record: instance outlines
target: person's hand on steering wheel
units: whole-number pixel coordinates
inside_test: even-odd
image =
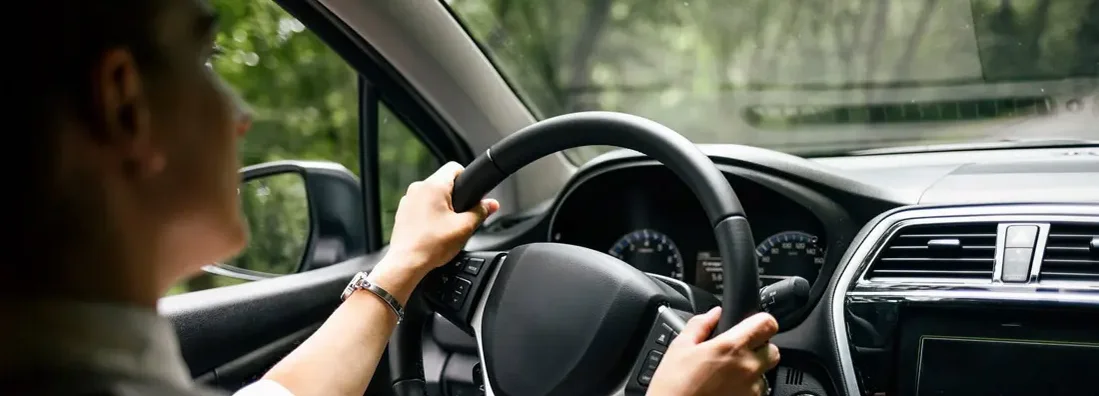
[[[499,209],[499,203],[493,199],[483,199],[480,204],[466,212],[455,212],[451,202],[451,195],[455,180],[464,168],[456,162],[448,162],[426,179],[410,184],[405,195],[400,200],[396,214],[389,249],[384,260],[371,272],[371,281],[389,288],[403,303],[409,293],[429,271],[443,265],[456,256],[480,224]]]
[[[389,254],[400,254],[424,270],[430,270],[442,265],[453,258],[461,249],[484,219],[499,209],[499,203],[493,199],[483,199],[480,204],[466,212],[456,213],[451,203],[451,195],[456,178],[461,174],[464,168],[456,162],[448,162],[425,180],[410,184],[405,196],[401,198],[395,217],[393,230],[391,238]]]
[[[647,394],[651,396],[762,395],[766,394],[767,390],[762,375],[776,366],[779,360],[779,349],[768,341],[778,330],[777,322],[771,315],[764,313],[755,314],[723,333],[709,340],[707,338],[718,324],[721,308],[714,308],[708,312],[691,318],[679,336],[674,339],[656,371]]]

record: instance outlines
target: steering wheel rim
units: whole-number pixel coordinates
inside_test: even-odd
[[[627,114],[608,112],[582,112],[555,117],[538,122],[504,138],[475,159],[456,180],[452,198],[454,209],[459,212],[468,210],[479,203],[483,196],[507,177],[522,167],[547,155],[570,148],[592,145],[616,146],[641,152],[664,164],[685,182],[699,200],[715,233],[724,271],[722,305],[724,309],[715,333],[720,333],[759,310],[758,277],[751,231],[739,200],[725,177],[707,156],[685,137],[654,121]],[[422,320],[411,320],[399,327],[390,351],[394,388],[400,394],[418,394],[415,383],[422,387],[421,332]]]

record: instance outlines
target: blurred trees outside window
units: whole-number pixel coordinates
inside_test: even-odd
[[[243,167],[278,160],[320,160],[338,162],[360,177],[359,106],[358,73],[316,35],[272,0],[212,0],[212,4],[219,16],[220,31],[215,40],[222,53],[211,60],[211,66],[254,110],[254,123],[240,144],[239,155]],[[308,231],[308,215],[303,186],[277,177],[241,187],[242,211],[252,235],[249,245],[241,255],[224,263],[246,269],[275,274],[291,273],[297,270]],[[384,103],[379,103],[379,185],[383,218],[383,240],[388,241],[396,208],[408,185],[429,175],[438,165],[438,159]],[[168,295],[239,284],[247,281],[204,272],[173,286]]]
[[[428,148],[417,138],[405,123],[401,122],[389,108],[383,104],[379,104],[378,120],[379,124],[379,160],[380,204],[382,213],[383,241],[388,242],[391,234],[394,218],[399,202],[412,182],[422,180],[431,175],[441,164]]]
[[[250,234],[248,248],[239,255],[229,260],[224,264],[241,269],[268,274],[283,275],[297,272],[304,256],[309,237],[310,221],[308,199],[303,175],[298,173],[281,173],[253,179],[241,185],[239,191],[242,212]]]
[[[594,0],[572,1],[509,0],[444,0],[537,117],[550,117],[575,111],[602,110],[632,113],[661,122],[696,142],[746,144],[799,154],[834,153],[873,147],[1006,138],[1047,137],[1055,133],[1045,129],[1010,130],[1024,111],[996,111],[998,104],[1018,98],[1026,100],[1055,89],[1067,96],[1094,93],[1099,85],[1099,0]],[[905,110],[900,106],[953,107],[957,100],[973,100],[967,110],[994,107],[982,120],[939,118],[938,113],[918,110],[919,126],[906,125],[909,115],[889,124],[854,122],[846,117],[850,110],[873,113],[877,104],[897,104],[887,111]],[[578,165],[607,150],[603,147],[582,147],[565,151]],[[1055,137],[1094,138],[1094,129],[1071,120],[1076,127]],[[781,113],[761,125],[750,118],[755,108]]]

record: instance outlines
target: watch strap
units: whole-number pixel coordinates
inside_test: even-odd
[[[388,305],[390,309],[394,312],[397,318],[397,324],[404,320],[404,308],[392,294],[379,286],[367,281],[367,272],[359,272],[354,277],[341,294],[341,301],[346,299],[356,291],[361,290],[365,290],[375,295]]]

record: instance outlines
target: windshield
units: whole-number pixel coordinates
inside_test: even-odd
[[[450,0],[449,6],[533,112],[541,118],[582,110],[609,110],[636,114],[661,122],[698,143],[733,143],[753,145],[801,155],[839,155],[859,150],[901,146],[1025,139],[1099,139],[1099,0],[597,0],[575,1],[502,0]],[[588,147],[568,153],[575,162],[584,162],[602,150]]]

